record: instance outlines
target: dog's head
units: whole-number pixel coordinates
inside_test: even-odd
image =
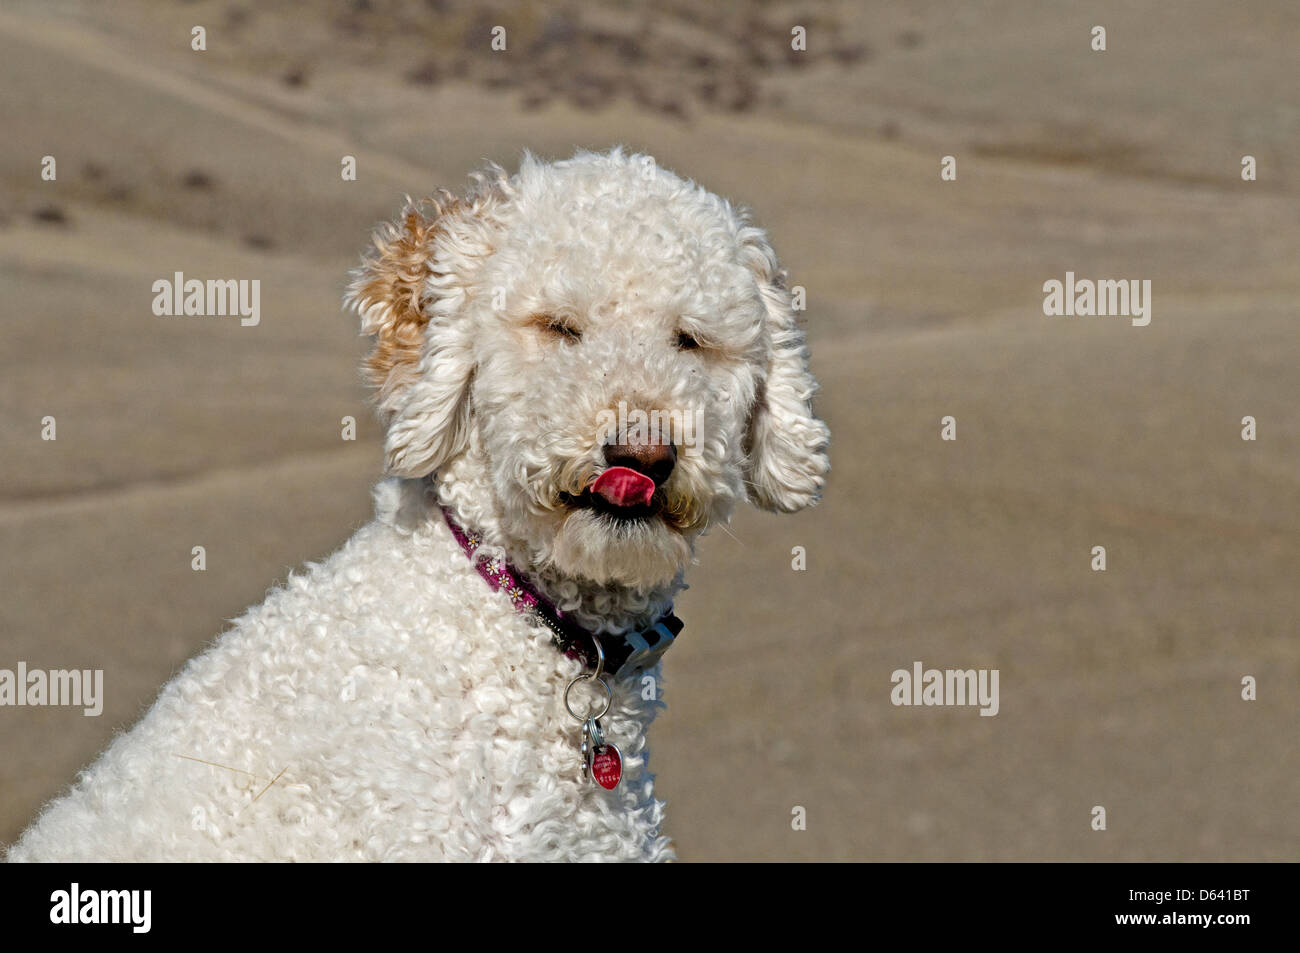
[[[463,197],[444,192],[408,208],[375,236],[376,248],[356,274],[349,297],[376,343],[365,364],[386,429],[386,464],[393,474],[417,478],[473,457],[491,488],[498,530],[538,566],[575,579],[647,590],[673,582],[691,561],[694,539],[710,525],[727,521],[737,499],[746,497],[765,509],[789,513],[817,502],[828,470],[828,429],[810,410],[815,383],[781,270],[763,232],[724,200],[656,166],[653,158],[614,151],[547,164],[526,156],[516,176],[491,165]]]

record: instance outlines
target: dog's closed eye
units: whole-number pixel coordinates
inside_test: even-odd
[[[534,325],[550,335],[568,342],[579,342],[582,338],[582,332],[580,328],[563,317],[551,314],[537,314],[532,316],[531,321]]]
[[[684,331],[678,331],[676,337],[676,347],[682,350],[694,350],[700,347],[699,341],[692,335]]]

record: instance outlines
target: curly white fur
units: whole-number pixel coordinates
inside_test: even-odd
[[[739,498],[781,512],[815,503],[827,476],[827,430],[809,409],[815,385],[778,265],[764,234],[725,201],[637,156],[615,151],[546,165],[527,155],[515,177],[491,166],[463,198],[442,192],[382,229],[349,294],[377,348],[367,363],[384,423],[389,477],[375,488],[376,518],[328,560],[290,578],[167,685],[141,723],[114,743],[10,850],[9,860],[664,860],[672,856],[646,763],[645,730],[663,702],[659,669],[651,701],[640,677],[618,680],[604,732],[625,755],[624,785],[611,793],[578,778],[577,725],[563,709],[562,688],[580,669],[475,573],[441,518],[440,503],[532,579],[547,597],[592,631],[616,633],[647,625],[670,606],[702,532],[727,520]],[[681,454],[661,496],[662,516],[638,522],[618,522],[571,503],[603,468],[601,415],[622,402],[635,407],[703,413],[698,452]],[[551,319],[573,327],[569,337],[547,330]],[[700,347],[679,347],[683,333]]]

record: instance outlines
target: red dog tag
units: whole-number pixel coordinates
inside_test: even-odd
[[[596,749],[591,764],[591,773],[600,786],[607,790],[612,790],[620,784],[622,770],[621,755],[616,746],[607,744]]]

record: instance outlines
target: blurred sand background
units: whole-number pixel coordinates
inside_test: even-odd
[[[623,143],[755,210],[808,301],[808,330],[836,467],[823,506],[792,518],[741,512],[730,533],[708,537],[680,609],[688,629],[665,663],[668,711],[652,732],[652,763],[683,860],[1294,860],[1300,856],[1300,768],[1296,764],[1300,531],[1300,314],[1300,7],[1291,2],[1029,2],[472,4],[463,2],[10,2],[0,8],[0,282],[4,304],[0,356],[0,667],[104,668],[108,700],[100,719],[64,709],[0,709],[0,843],[6,842],[120,730],[135,720],[174,671],[293,567],[328,554],[368,517],[380,439],[354,368],[365,347],[339,299],[373,224],[396,213],[404,194],[458,186],[487,158],[513,168],[524,147],[551,158]],[[891,706],[890,673],[912,664],[1001,669],[1001,712]],[[1041,283],[1065,274],[1153,281],[1153,320],[1043,317]],[[260,278],[262,320],[153,317],[151,282],[172,276]],[[790,25],[808,28],[808,53],[789,52]],[[1108,572],[1089,571],[1091,546],[1107,546]],[[1240,180],[1243,154],[1258,157],[1259,181]],[[358,181],[340,181],[342,155],[358,157]],[[958,181],[939,181],[944,154],[958,157]],[[360,440],[340,441],[342,416],[357,417]],[[938,439],[943,415],[958,418],[958,441]],[[192,25],[206,26],[208,52],[190,51]],[[1106,53],[1088,48],[1094,23],[1108,29]],[[190,571],[191,546],[207,547],[207,572]],[[507,52],[488,49],[494,24],[507,27]],[[807,547],[808,571],[791,571],[791,547]],[[1258,418],[1259,440],[1239,439],[1245,414]],[[1258,678],[1259,700],[1239,699],[1245,674]],[[57,442],[40,440],[42,416],[57,417]],[[1094,804],[1109,812],[1104,834],[1089,829]],[[39,179],[45,154],[57,157],[57,182]],[[791,830],[793,806],[807,808],[807,831]]]

